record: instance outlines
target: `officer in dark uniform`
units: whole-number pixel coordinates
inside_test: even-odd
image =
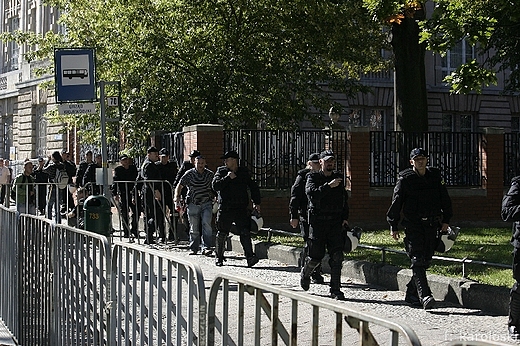
[[[138,172],[135,165],[130,165],[130,158],[124,154],[119,157],[121,165],[116,167],[114,170],[112,190],[113,195],[119,198],[120,211],[123,222],[123,228],[124,236],[129,237],[132,233],[137,239],[138,235],[138,218],[137,207],[135,203],[135,198],[134,194],[135,190],[135,182],[138,176]],[[132,213],[130,222],[130,211]]]
[[[169,231],[168,234],[168,240],[175,240],[173,229],[173,215],[174,211],[173,200],[173,195],[174,183],[176,179],[177,171],[177,166],[175,162],[169,160],[170,156],[169,152],[166,148],[162,148],[159,152],[159,159],[156,163],[159,169],[162,179],[166,181],[163,185],[161,192],[163,196],[163,210],[166,210],[166,207],[168,207],[168,221],[169,219],[168,226]]]
[[[142,195],[145,212],[145,217],[147,228],[146,244],[152,244],[154,232],[158,229],[159,241],[164,243],[166,241],[165,237],[164,222],[164,214],[161,207],[162,201],[161,203],[162,196],[161,192],[162,188],[162,183],[158,181],[162,179],[158,167],[155,163],[159,159],[157,147],[150,146],[147,150],[147,156],[141,168],[141,176],[143,180]],[[151,180],[153,182],[146,182]]]
[[[306,168],[298,171],[296,179],[291,188],[291,195],[289,203],[290,223],[291,227],[296,228],[299,224],[300,228],[301,234],[305,242],[301,256],[301,262],[300,264],[303,268],[304,260],[308,257],[309,241],[308,237],[309,235],[308,210],[308,200],[305,191],[306,177],[309,172],[316,172],[320,170],[319,153],[314,153],[309,156]],[[323,284],[324,280],[321,274],[321,265],[318,265],[310,277],[315,282],[313,283]]]
[[[250,201],[248,193],[249,188],[254,209],[259,213],[261,212],[260,208],[261,198],[259,187],[251,178],[249,173],[246,167],[238,167],[239,154],[235,151],[228,151],[220,158],[224,159],[225,166],[218,167],[217,171],[212,182],[212,187],[218,194],[219,207],[216,220],[217,231],[215,252],[216,254],[216,266],[222,266],[224,261],[224,250],[225,242],[232,226],[234,222],[246,257],[248,267],[251,267],[258,263],[259,259],[253,251],[251,236],[251,212],[247,209]]]
[[[412,277],[407,286],[405,301],[413,305],[422,305],[424,309],[429,309],[436,305],[427,281],[426,271],[429,267],[438,242],[438,237],[439,230],[446,233],[449,226],[449,222],[453,214],[451,200],[449,196],[440,171],[435,168],[427,167],[427,152],[421,148],[414,148],[410,154],[410,162],[413,167],[406,169],[399,173],[399,177],[394,190],[392,203],[387,213],[387,220],[390,225],[391,234],[394,239],[399,239],[398,225],[402,209],[403,215],[402,224],[405,228],[404,244],[408,255],[411,260]]]
[[[321,262],[327,249],[330,257],[329,264],[331,269],[330,290],[331,297],[338,300],[345,300],[344,294],[341,290],[341,272],[344,256],[344,247],[348,225],[349,209],[347,202],[348,196],[341,173],[334,171],[335,160],[334,153],[327,149],[320,154],[321,171],[308,174],[305,189],[308,200],[309,234],[310,243],[308,256],[302,269],[300,284],[305,291],[309,290],[311,274]]]
[[[512,264],[513,277],[515,281],[511,289],[510,294],[508,328],[509,335],[516,340],[520,340],[520,255],[520,176],[517,176],[512,179],[510,188],[504,197],[502,201],[501,216],[504,221],[513,221],[511,243],[514,247],[513,254],[513,266]]]

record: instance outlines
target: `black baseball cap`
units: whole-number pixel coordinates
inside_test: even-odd
[[[159,155],[162,156],[169,156],[169,152],[166,148],[162,148],[161,150],[160,148]]]
[[[220,158],[223,159],[232,158],[239,159],[239,156],[237,152],[233,150],[229,151],[228,151]]]
[[[308,161],[314,162],[315,163],[319,162],[320,156],[320,154],[318,153],[312,153],[309,157]]]
[[[326,150],[320,153],[320,159],[324,160],[322,161],[327,161],[332,158],[335,158],[334,152],[330,150]]]
[[[411,150],[410,155],[410,159],[414,160],[413,159],[418,156],[428,157],[427,151],[422,148],[415,148]]]
[[[147,149],[147,153],[158,152],[158,150],[155,146],[151,146]]]
[[[129,158],[128,155],[124,154],[122,154],[119,158],[120,161],[124,160]]]
[[[201,155],[201,153],[197,150],[192,150],[190,154],[188,156],[193,158]]]

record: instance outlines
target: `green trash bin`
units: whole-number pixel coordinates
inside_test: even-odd
[[[92,195],[85,200],[83,205],[84,215],[84,230],[103,235],[107,237],[111,235],[112,231],[111,204],[107,198],[101,195]]]

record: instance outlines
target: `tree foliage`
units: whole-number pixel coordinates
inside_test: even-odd
[[[66,28],[66,33],[30,39],[38,44],[38,50],[28,57],[36,59],[48,56],[54,47],[95,47],[97,80],[113,81],[120,80],[122,84],[123,124],[128,139],[153,130],[175,131],[186,125],[198,123],[219,123],[229,128],[242,126],[255,127],[261,121],[269,128],[293,128],[302,120],[309,119],[318,125],[331,104],[330,91],[339,91],[348,95],[366,89],[359,82],[359,73],[385,68],[380,54],[383,42],[381,29],[372,19],[359,0],[345,2],[301,0],[280,1],[275,0],[49,0],[49,4],[61,9],[61,22]],[[372,40],[378,44],[366,44]]]
[[[430,49],[440,52],[444,52],[455,44],[463,39],[474,45],[478,57],[459,67],[447,80],[452,86],[452,91],[459,93],[466,93],[472,91],[482,92],[482,87],[492,84],[496,84],[496,72],[505,72],[506,90],[511,91],[520,91],[520,72],[518,68],[520,61],[520,10],[515,1],[499,0],[494,1],[446,0],[436,1],[435,11],[430,21],[424,23],[423,40],[428,43]]]

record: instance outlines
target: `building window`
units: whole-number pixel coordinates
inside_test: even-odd
[[[514,133],[520,133],[520,115],[512,115],[511,120],[511,132]]]
[[[394,122],[390,119],[387,113],[384,109],[363,109],[352,109],[349,115],[349,127],[358,127],[362,126],[367,127],[372,131],[378,131],[389,130],[393,129],[392,123]]]
[[[441,65],[442,75],[443,78],[450,74],[454,71],[461,65],[470,61],[475,58],[475,52],[474,47],[469,44],[464,38],[463,40],[459,42],[451,49],[447,51],[446,55],[442,57]]]
[[[472,114],[451,114],[443,114],[442,121],[442,128],[443,132],[475,132],[476,126],[475,116]]]

